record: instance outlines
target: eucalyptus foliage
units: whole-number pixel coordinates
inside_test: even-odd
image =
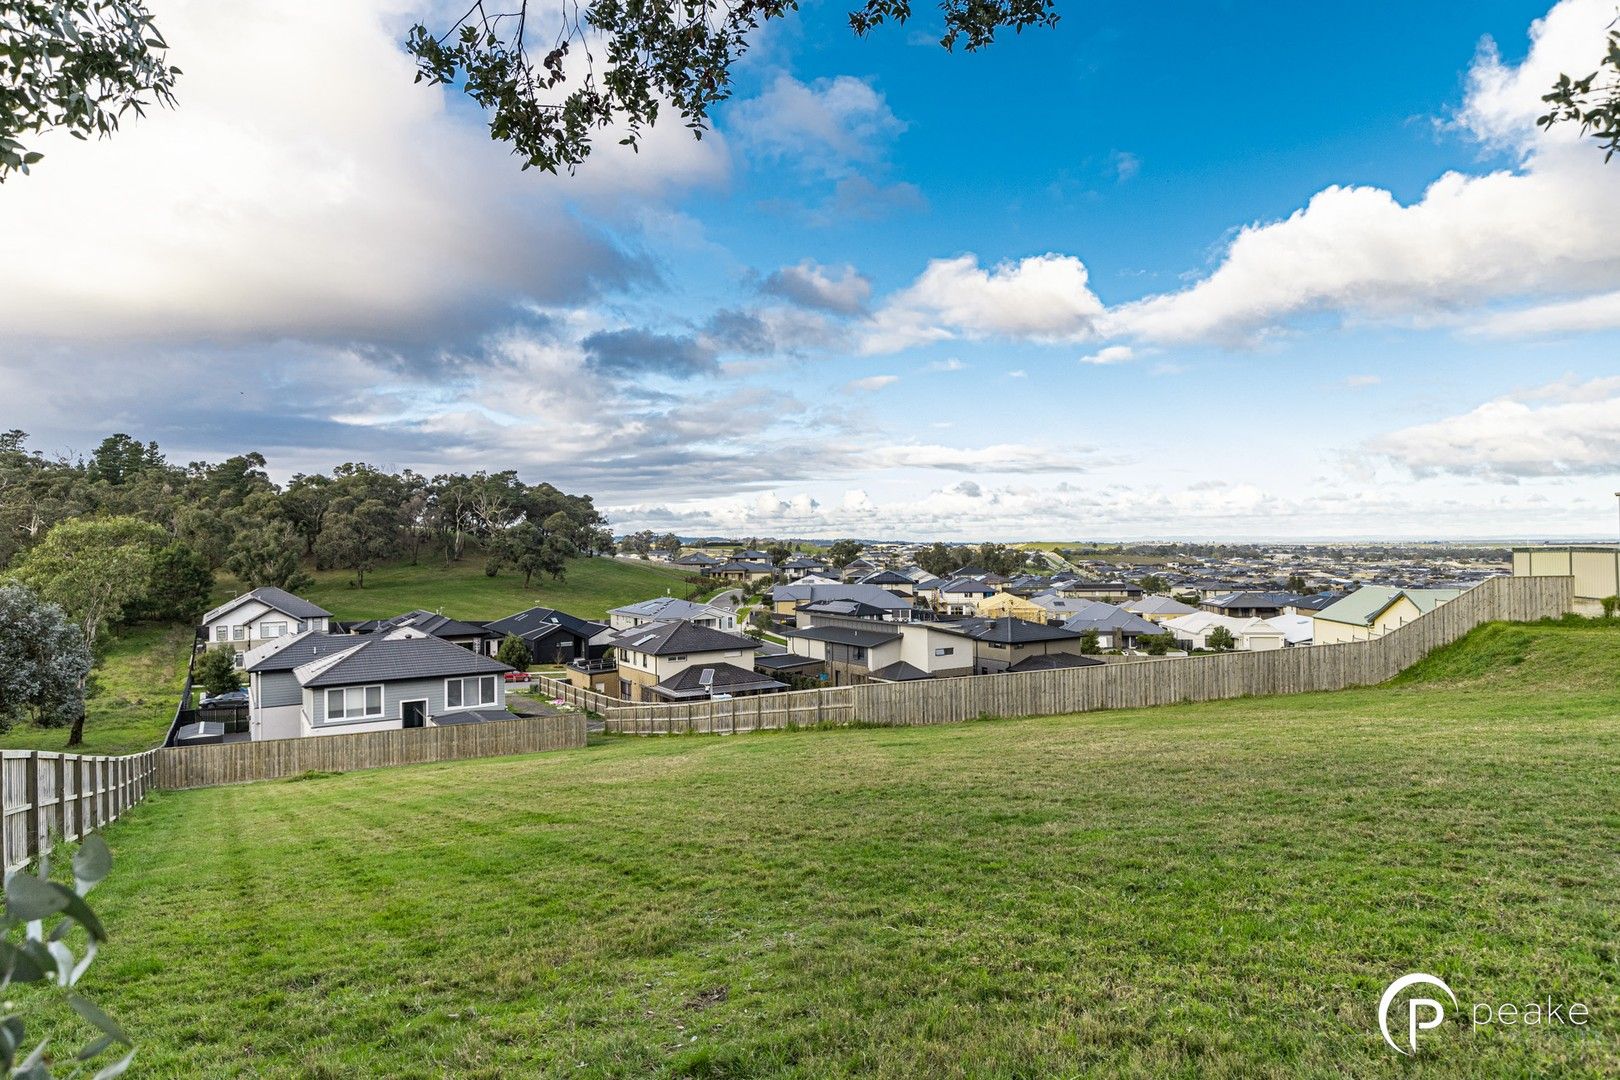
[[[1577,123],[1582,133],[1597,139],[1604,151],[1606,162],[1620,150],[1620,29],[1611,29],[1608,34],[1606,53],[1597,70],[1577,79],[1562,73],[1553,90],[1542,98],[1552,108],[1537,121],[1540,126],[1549,127],[1558,123]]]
[[[143,115],[147,104],[171,105],[178,70],[165,62],[167,46],[142,0],[0,0],[0,183],[14,172],[26,173],[43,155],[22,143],[26,137],[59,128],[80,139],[111,136],[127,112]]]
[[[0,1019],[0,1065],[6,1076],[33,1080],[90,1075],[95,1080],[110,1080],[126,1071],[135,1054],[133,1041],[109,1015],[75,989],[108,936],[84,898],[111,870],[111,856],[103,840],[94,833],[83,840],[72,859],[74,882],[72,888],[49,879],[49,857],[41,856],[38,876],[21,870],[6,877],[3,932],[0,936],[0,991],[8,998]],[[48,1041],[43,1039],[29,1047],[24,1010],[16,1009],[9,992],[13,984],[31,984],[47,992],[29,996],[31,1004],[64,1003],[99,1034],[61,1063],[48,1057]],[[83,930],[84,942],[82,954],[69,942],[76,930]],[[119,1055],[89,1074],[96,1060],[110,1053]]]
[[[79,629],[59,606],[48,602],[23,585],[0,585],[0,731],[23,719],[47,726],[65,725],[82,713],[86,681],[92,664],[92,653]]]
[[[667,103],[697,138],[707,128],[709,108],[731,96],[730,70],[763,24],[798,10],[797,0],[598,0],[544,9],[525,0],[476,0],[460,18],[443,30],[413,25],[406,46],[418,61],[417,83],[458,84],[489,113],[492,138],[509,143],[525,168],[574,171],[590,154],[594,132],[616,126],[620,143],[635,148]],[[940,0],[943,48],[975,51],[992,43],[998,30],[1055,25],[1055,0]],[[905,25],[913,16],[910,0],[867,0],[847,17],[853,32],[863,36],[886,23]]]

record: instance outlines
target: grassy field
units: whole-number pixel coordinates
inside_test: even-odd
[[[1620,892],[1620,631],[1574,624],[1487,627],[1386,688],[941,727],[599,741],[582,751],[159,795],[110,830],[117,864],[96,905],[115,936],[84,987],[141,1039],[141,1076],[589,1076],[1615,1076]],[[1384,985],[1409,970],[1441,974],[1464,1004],[1553,998],[1591,1006],[1592,1027],[1472,1029],[1454,1018],[1408,1061],[1380,1041],[1374,1011]]]
[[[97,692],[88,700],[83,752],[119,754],[149,749],[160,741],[172,720],[184,678],[194,631],[187,627],[165,624],[143,624],[122,629],[105,648],[103,659],[96,669]],[[0,735],[0,748],[66,750],[68,728],[41,728],[26,723]]]
[[[686,595],[685,573],[663,564],[630,562],[606,558],[569,560],[564,581],[538,580],[525,590],[521,576],[508,570],[493,578],[485,576],[483,557],[474,555],[451,567],[429,554],[417,565],[396,565],[368,573],[364,589],[354,587],[351,571],[317,572],[315,585],[300,594],[330,610],[341,619],[365,619],[391,616],[419,608],[442,611],[454,617],[477,620],[499,619],[533,606],[554,607],[586,619],[602,619],[610,608],[670,593]]]

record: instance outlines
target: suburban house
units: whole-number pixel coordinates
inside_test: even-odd
[[[350,634],[379,634],[387,636],[403,630],[415,631],[423,635],[436,637],[479,653],[489,653],[486,644],[493,635],[484,625],[456,620],[439,613],[417,610],[402,615],[380,620],[371,620],[346,624],[346,628]]]
[[[722,560],[713,557],[701,551],[694,551],[679,556],[672,560],[672,565],[685,569],[701,572],[711,567],[722,564]]]
[[[1106,650],[1134,650],[1142,636],[1163,633],[1160,626],[1122,608],[1098,602],[1090,608],[1061,623],[1064,629],[1080,634],[1090,630],[1096,631],[1098,636],[1097,647]]]
[[[883,568],[877,563],[864,557],[857,557],[840,569],[842,576],[847,580],[855,580]]]
[[[1053,589],[1064,597],[1097,600],[1113,604],[1120,604],[1141,598],[1145,591],[1139,586],[1128,582],[1114,581],[1088,581],[1072,580],[1059,583]]]
[[[789,580],[796,580],[812,574],[827,574],[832,568],[824,561],[804,556],[795,556],[784,561],[779,569]]]
[[[893,570],[878,570],[859,579],[858,584],[874,586],[908,597],[915,595],[917,582],[910,578]]]
[[[614,630],[622,630],[653,622],[684,621],[722,631],[733,631],[736,625],[736,615],[731,609],[665,596],[609,610],[610,627]]]
[[[758,549],[748,549],[735,552],[731,557],[732,561],[745,562],[756,562],[770,564],[772,560],[769,553]]]
[[[910,599],[876,585],[852,583],[816,584],[798,582],[773,587],[770,596],[774,613],[783,616],[793,615],[801,605],[822,601],[853,601],[887,612],[887,617],[894,620],[909,620],[912,616],[912,603]]]
[[[1099,600],[1066,597],[1054,592],[1045,592],[1032,597],[1030,601],[1042,614],[1038,618],[1042,621],[1061,623],[1081,615],[1103,610],[1109,611],[1118,610],[1115,606]]]
[[[705,570],[706,576],[716,579],[745,585],[772,578],[776,572],[774,566],[768,562],[732,561],[710,567]]]
[[[939,588],[937,604],[941,610],[948,614],[977,615],[979,602],[995,595],[996,589],[977,578],[960,577],[944,583]]]
[[[227,646],[240,653],[251,650],[267,642],[311,631],[325,632],[331,629],[332,614],[319,606],[278,588],[266,586],[244,593],[206,613],[202,620],[199,639],[212,646]]]
[[[976,606],[976,612],[980,617],[993,618],[1010,617],[1028,621],[1047,622],[1051,617],[1047,610],[1029,598],[1009,591],[1004,591],[981,599]]]
[[[850,648],[878,649],[878,657],[859,657],[826,644],[825,635],[793,636],[800,631],[831,628],[860,630],[886,638],[890,635],[899,634],[898,661],[906,664],[908,668],[932,677],[954,677],[974,674],[974,643],[963,636],[962,623],[926,621],[881,622],[877,624],[836,613],[812,610],[819,605],[807,605],[799,610],[799,631],[789,632],[788,643],[794,655],[825,661],[831,651],[835,663],[843,663],[844,681],[861,681],[863,673],[873,681],[909,681],[918,677],[910,671],[898,668],[882,673],[897,661],[891,649],[869,637],[837,642]],[[755,665],[771,670],[785,670],[790,662],[761,656]],[[798,674],[814,674],[826,667],[813,671],[794,665]]]
[[[686,621],[651,622],[616,632],[609,642],[615,653],[611,661],[617,673],[617,696],[624,700],[646,702],[685,700],[698,695],[698,687],[711,688],[700,696],[751,694],[785,689],[785,685],[760,676],[753,669],[753,655],[762,645],[751,638]],[[570,683],[587,688],[593,682],[578,662],[568,668]],[[709,668],[712,673],[704,683],[701,674],[683,679],[678,677],[691,668]],[[715,689],[716,681],[729,689]]]
[[[1257,618],[1268,619],[1274,616],[1294,613],[1294,606],[1302,598],[1295,594],[1280,592],[1237,591],[1206,599],[1199,605],[1202,610],[1235,618]]]
[[[838,625],[824,625],[800,628],[786,633],[790,650],[798,655],[821,661],[827,673],[830,684],[834,686],[865,682],[873,671],[900,662],[903,635],[898,627],[858,627]]]
[[[974,671],[978,674],[991,674],[1005,671],[1029,657],[1061,653],[1079,653],[1078,633],[1059,627],[1011,618],[997,618],[990,620],[970,619],[958,624],[941,624],[974,642]]]
[[[1620,594],[1620,545],[1597,545],[1516,547],[1512,549],[1512,572],[1514,577],[1555,576],[1571,576],[1574,580],[1575,611],[1588,615],[1602,614],[1602,599]]]
[[[1284,648],[1288,643],[1284,630],[1268,621],[1256,618],[1236,618],[1198,610],[1191,614],[1168,619],[1159,625],[1162,630],[1172,633],[1181,647],[1188,649],[1209,649],[1209,637],[1217,627],[1223,627],[1231,633],[1237,651],[1266,651]]]
[[[1378,637],[1427,613],[1464,592],[1463,588],[1421,589],[1403,589],[1390,586],[1366,585],[1313,614],[1314,631],[1313,640],[1316,645],[1368,640]]]
[[[613,629],[606,624],[585,620],[559,610],[543,607],[534,607],[486,625],[492,636],[488,643],[489,654],[493,656],[506,636],[514,635],[523,640],[530,650],[531,664],[566,664],[578,659],[599,660],[604,654]]]
[[[1164,620],[1194,613],[1199,609],[1167,596],[1148,595],[1137,600],[1129,601],[1121,605],[1123,609],[1155,623],[1163,622]]]
[[[358,637],[313,631],[265,644],[243,657],[249,677],[249,734],[254,741],[446,725],[514,718],[505,708],[505,665],[438,637],[409,632],[405,636],[367,635]]]

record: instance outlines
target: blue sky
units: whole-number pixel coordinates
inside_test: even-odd
[[[746,534],[983,537],[1608,536],[1620,474],[1620,170],[1570,132],[1537,133],[1538,97],[1556,72],[1594,65],[1612,2],[1371,4],[1348,11],[1255,4],[1061,5],[1064,21],[971,55],[943,53],[929,18],[854,40],[838,5],[815,4],[763,34],[701,144],[669,124],[636,156],[608,147],[571,178],[525,173],[484,138],[476,110],[453,95],[410,85],[400,32],[419,12],[386,0],[337,13],[282,4],[231,17],[192,0],[153,3],[187,77],[179,105],[102,144],[55,146],[35,175],[0,192],[1,248],[12,331],[0,344],[7,417],[48,448],[84,448],[109,427],[159,440],[181,458],[260,448],[280,475],[360,457],[425,470],[507,467],[598,497],[619,526]],[[246,43],[304,16],[329,30],[286,72]]]

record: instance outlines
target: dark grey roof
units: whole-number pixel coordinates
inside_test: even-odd
[[[356,633],[384,633],[390,630],[408,627],[433,636],[442,638],[461,637],[487,637],[491,635],[484,625],[457,620],[442,614],[419,609],[392,618],[352,624],[351,630]]]
[[[477,709],[456,710],[432,717],[432,722],[438,726],[445,726],[519,719],[516,715],[504,709],[483,708]]]
[[[825,626],[800,629],[787,632],[786,637],[835,643],[857,647],[874,647],[898,640],[902,635],[897,632],[884,632],[868,629],[837,626]]]
[[[991,596],[995,590],[977,578],[958,577],[943,584],[940,588],[940,592],[967,593],[978,593]]]
[[[727,663],[716,663],[691,666],[655,685],[653,691],[667,697],[708,697],[715,693],[746,693],[787,689],[786,685],[765,675]]]
[[[859,583],[843,584],[797,584],[779,585],[772,588],[771,597],[773,603],[792,602],[815,602],[829,600],[854,601],[893,611],[911,609],[913,605],[910,599],[896,594],[879,586]]]
[[[355,639],[357,647],[353,654],[310,676],[302,685],[316,688],[428,678],[502,673],[512,670],[509,666],[437,637],[405,638],[392,639],[372,636]]]
[[[224,723],[214,721],[202,721],[181,726],[175,733],[174,742],[178,745],[194,745],[223,742],[224,733]]]
[[[876,680],[892,682],[913,681],[932,678],[932,674],[904,661],[897,661],[881,668],[868,672],[869,677]]]
[[[541,638],[553,632],[559,627],[586,639],[593,637],[608,628],[605,624],[589,621],[558,610],[544,607],[535,607],[487,624],[487,630],[502,636],[513,634],[526,639]]]
[[[244,668],[251,673],[260,673],[288,671],[318,658],[353,647],[362,640],[352,635],[314,632],[288,638],[284,647]]]
[[[1077,632],[1045,624],[1031,622],[1011,617],[1003,617],[994,619],[972,619],[956,624],[941,624],[941,628],[964,634],[977,640],[1007,644],[1072,639],[1079,637]]]
[[[1062,626],[1077,633],[1090,629],[1122,632],[1128,634],[1149,635],[1161,632],[1162,627],[1135,614],[1110,605],[1101,605],[1106,611],[1091,609],[1076,615],[1065,621]]]
[[[676,564],[701,565],[717,564],[721,561],[703,552],[699,551],[683,555],[672,561]]]
[[[797,609],[810,613],[832,614],[865,619],[881,620],[892,614],[894,609],[881,608],[855,600],[835,600],[813,601],[799,605]]]
[[[745,561],[730,561],[712,568],[714,573],[736,572],[759,573],[775,573],[775,568],[768,563]]]
[[[267,586],[253,589],[210,611],[204,617],[204,622],[210,621],[251,598],[296,619],[331,617],[331,612],[280,588]]]
[[[1014,673],[1100,665],[1104,662],[1095,658],[1060,652],[1028,656],[1009,666],[1007,671]]]
[[[878,570],[860,579],[859,584],[874,585],[885,587],[897,585],[908,587],[915,584],[912,579],[892,570]]]
[[[1301,611],[1321,611],[1343,597],[1344,594],[1332,592],[1324,592],[1298,598],[1292,606]]]
[[[1296,594],[1284,592],[1249,591],[1247,592],[1234,592],[1212,598],[1203,603],[1211,607],[1247,608],[1292,606],[1302,598]]]
[[[684,621],[666,621],[649,623],[620,631],[611,641],[615,647],[653,655],[666,655],[758,649],[760,643],[746,636],[726,632]]]
[[[766,655],[756,655],[753,662],[756,669],[761,668],[777,672],[791,672],[799,669],[818,666],[822,664],[821,660],[811,657],[793,653],[778,653]]]

